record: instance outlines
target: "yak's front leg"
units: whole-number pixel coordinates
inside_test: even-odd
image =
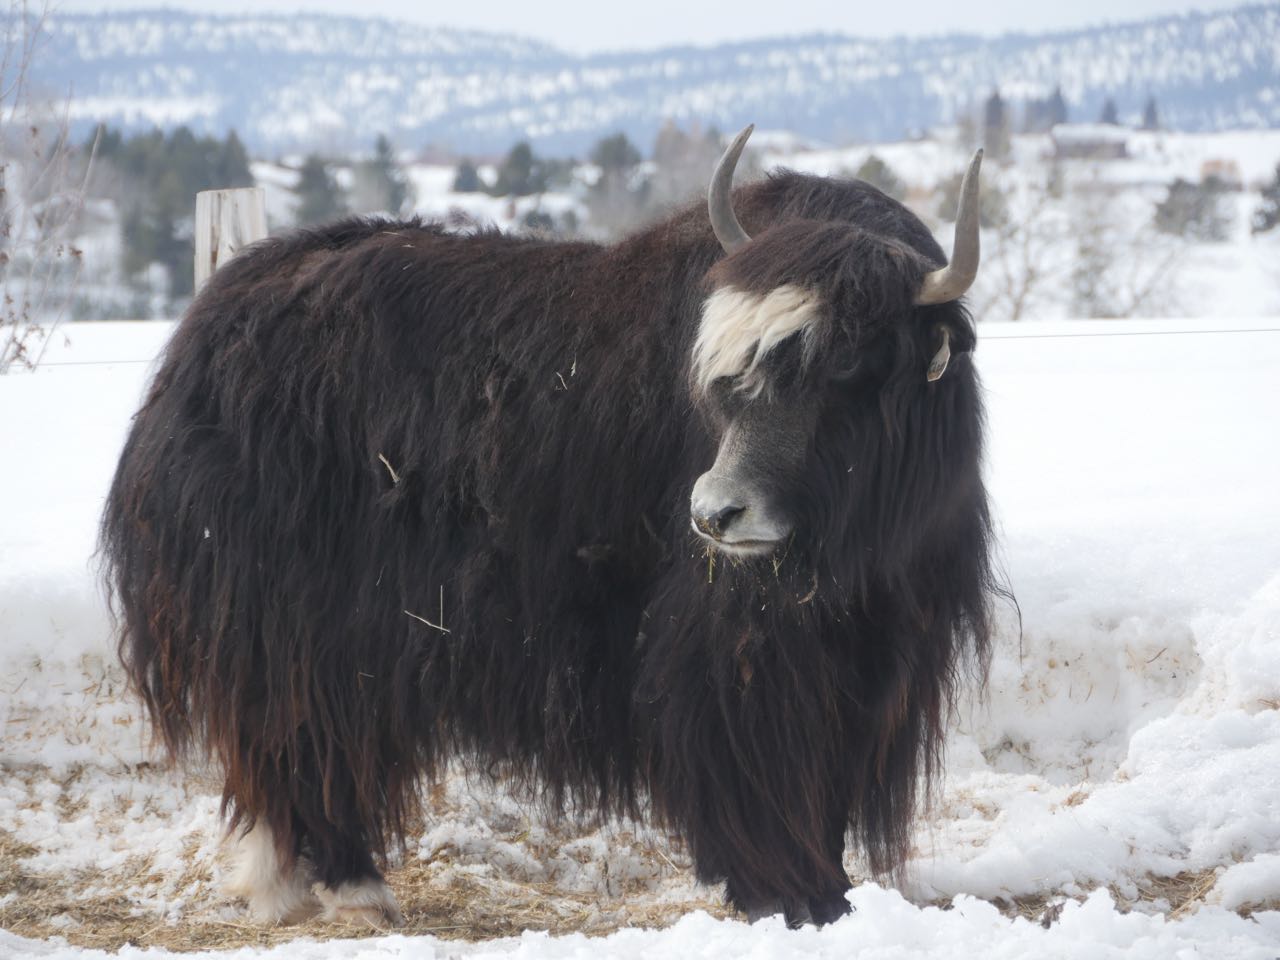
[[[837,805],[829,812],[826,849],[828,861],[833,867],[833,873],[838,873],[837,881],[820,888],[820,892],[810,897],[807,906],[812,922],[821,925],[833,922],[853,911],[846,894],[852,887],[843,869],[846,825],[848,816],[846,807]]]
[[[713,796],[703,792],[708,781],[686,783],[683,799],[687,805],[682,829],[691,849],[699,881],[710,884],[724,882],[727,901],[753,921],[781,913],[792,928],[808,923],[826,924],[850,911],[845,895],[851,886],[842,865],[846,811],[831,805],[823,819],[827,828],[804,832],[801,818],[776,815],[796,810],[804,798],[790,795],[781,781],[774,782],[768,796],[757,792],[760,784],[743,775],[720,780]]]

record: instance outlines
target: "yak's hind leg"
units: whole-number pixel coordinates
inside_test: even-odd
[[[376,867],[359,830],[340,830],[327,823],[307,830],[303,846],[305,858],[311,862],[316,877],[311,889],[323,908],[323,920],[364,924],[380,929],[403,925],[403,918],[394,895]]]
[[[240,863],[228,890],[245,898],[255,919],[270,923],[294,923],[319,914],[323,919],[386,928],[404,923],[396,900],[374,862],[370,841],[376,827],[363,821],[360,811],[371,809],[358,803],[354,771],[339,759],[342,752],[333,742],[317,751],[311,737],[303,734],[267,754],[274,759],[263,764],[260,752],[251,776],[244,776],[255,753],[248,751],[239,771],[243,776],[228,778],[227,795],[239,815],[254,825],[240,840]],[[318,773],[322,763],[330,769],[327,777]]]
[[[309,863],[296,857],[284,858],[278,852],[274,834],[264,823],[260,823],[238,838],[235,869],[225,887],[227,893],[246,899],[250,913],[257,922],[271,924],[291,924],[301,922],[315,915],[322,907],[312,888],[314,881]]]
[[[303,852],[286,858],[277,849],[275,833],[261,823],[239,838],[236,868],[225,888],[229,893],[247,900],[251,914],[259,923],[290,924],[302,922],[319,914],[327,921],[366,924],[380,929],[404,923],[397,902],[366,850],[337,831],[327,831],[320,844],[312,834],[303,841]]]
[[[394,896],[374,862],[369,843],[370,831],[356,813],[358,807],[352,776],[334,771],[328,781],[328,804],[325,799],[324,778],[317,775],[294,777],[291,815],[302,859],[309,864],[313,879],[312,892],[318,900],[325,920],[369,925],[380,929],[402,925],[403,919]]]

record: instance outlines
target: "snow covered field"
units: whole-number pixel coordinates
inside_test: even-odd
[[[453,779],[430,796],[431,819],[417,831],[389,876],[411,925],[401,934],[372,938],[316,922],[299,929],[258,931],[217,887],[228,866],[218,843],[217,783],[160,768],[113,659],[108,619],[90,561],[101,503],[122,437],[168,324],[71,324],[58,331],[41,370],[0,380],[0,957],[83,958],[104,949],[154,957],[163,948],[234,947],[232,956],[331,957],[845,957],[1276,957],[1280,952],[1280,455],[1280,321],[1082,321],[983,327],[978,357],[990,401],[989,479],[1002,533],[1001,558],[1022,611],[1006,610],[987,697],[964,705],[952,728],[945,788],[919,834],[902,890],[865,883],[850,894],[856,913],[822,930],[785,931],[779,919],[748,927],[692,882],[684,853],[635,823],[590,830],[542,821],[506,796]]]

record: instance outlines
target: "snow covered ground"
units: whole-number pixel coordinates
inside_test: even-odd
[[[945,789],[918,834],[906,881],[899,891],[865,882],[850,894],[856,913],[822,930],[786,931],[778,920],[751,927],[725,913],[715,893],[692,883],[684,853],[635,823],[588,829],[544,821],[503,794],[453,778],[430,796],[431,819],[417,830],[390,877],[411,924],[397,935],[349,940],[356,932],[312,923],[299,930],[257,931],[218,887],[228,865],[218,844],[217,783],[163,769],[147,750],[145,729],[114,665],[109,624],[90,561],[101,502],[124,433],[168,324],[70,324],[57,331],[41,369],[0,379],[0,878],[0,957],[160,956],[162,948],[233,947],[227,956],[332,957],[835,957],[1174,957],[1273,958],[1280,954],[1280,511],[1275,504],[1280,462],[1280,320],[1201,319],[985,325],[978,354],[990,408],[989,479],[1001,530],[1001,559],[1022,611],[1006,610],[987,695],[964,704],[951,729]]]

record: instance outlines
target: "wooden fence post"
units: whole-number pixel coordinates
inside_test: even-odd
[[[202,191],[197,194],[195,221],[195,288],[197,292],[212,273],[243,247],[265,237],[267,233],[265,199],[265,191],[260,187]]]

